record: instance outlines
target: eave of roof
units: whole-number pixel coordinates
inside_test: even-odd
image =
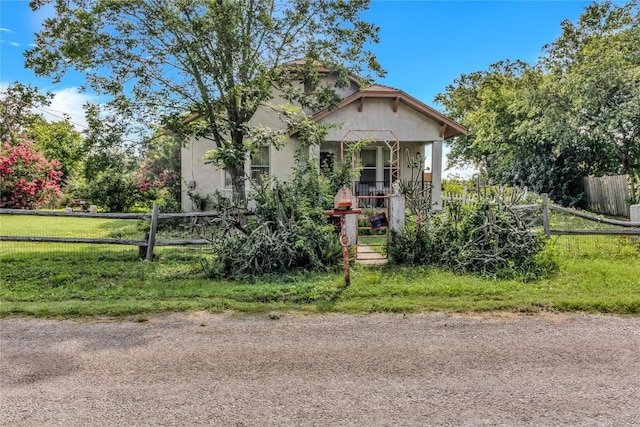
[[[394,99],[398,102],[401,102],[435,121],[443,128],[442,137],[447,139],[469,133],[467,128],[413,97],[398,89],[378,84],[374,84],[345,98],[333,109],[326,109],[319,112],[312,116],[311,119],[316,122],[353,103],[367,98],[380,99]],[[295,135],[298,131],[294,131],[291,135]]]

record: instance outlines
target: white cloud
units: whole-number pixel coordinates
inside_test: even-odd
[[[70,87],[59,89],[39,88],[42,93],[48,90],[54,94],[50,105],[42,107],[34,111],[35,112],[43,115],[46,120],[54,122],[65,120],[65,115],[68,115],[70,121],[78,131],[82,131],[88,128],[84,113],[83,105],[89,102],[97,103],[101,102],[98,96],[79,92],[77,87]],[[4,92],[12,83],[5,81],[0,81],[0,92]]]
[[[98,98],[94,95],[90,95],[85,93],[80,93],[77,88],[71,87],[52,91],[54,95],[50,106],[44,108],[40,111],[48,121],[59,121],[63,120],[65,114],[69,116],[71,122],[78,131],[82,131],[86,129],[87,125],[84,114],[83,105],[88,102],[96,102]]]
[[[18,43],[14,42],[10,42],[11,45],[15,47],[19,47],[21,45]]]
[[[0,32],[14,33],[13,32],[13,31],[7,28],[4,28],[0,27]]]

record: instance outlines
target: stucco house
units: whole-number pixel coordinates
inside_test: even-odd
[[[339,165],[342,161],[347,146],[354,141],[368,140],[368,144],[360,150],[359,157],[362,167],[359,178],[352,184],[355,195],[389,194],[392,190],[392,183],[398,179],[411,177],[410,165],[412,156],[427,154],[428,163],[425,167],[425,174],[421,173],[415,176],[420,180],[431,178],[432,190],[432,202],[436,203],[436,208],[441,206],[441,186],[443,141],[466,133],[468,129],[401,90],[377,84],[362,88],[355,77],[347,88],[333,88],[343,98],[334,109],[311,112],[313,121],[323,124],[334,124],[323,143],[312,148],[314,157],[322,164]],[[184,211],[194,211],[194,205],[187,192],[204,196],[218,192],[231,195],[231,184],[229,174],[203,161],[204,154],[215,146],[213,142],[205,139],[192,139],[183,146],[181,157],[183,185],[182,190],[182,207]],[[245,174],[253,179],[266,174],[284,182],[292,175],[295,155],[300,148],[296,133],[289,133],[284,146],[280,150],[267,146],[262,147],[245,161]],[[285,125],[271,109],[266,106],[258,109],[249,124],[274,129],[284,129]],[[275,94],[272,105],[286,102]],[[323,78],[323,84],[333,84],[329,74]],[[250,184],[246,181],[247,191]]]

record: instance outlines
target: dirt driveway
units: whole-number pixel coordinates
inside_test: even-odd
[[[278,319],[202,314],[155,316],[145,323],[102,321],[83,322],[16,319],[1,319],[0,376],[0,425],[124,426],[197,425],[245,426],[282,425],[355,425],[359,426],[432,425],[567,425],[640,426],[640,318],[550,315],[536,316],[446,316],[441,314],[348,316],[342,315],[303,316],[285,315]]]

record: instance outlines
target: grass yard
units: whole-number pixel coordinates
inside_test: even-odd
[[[292,310],[307,313],[339,312],[350,313],[440,311],[444,312],[497,311],[535,312],[542,311],[580,311],[640,316],[640,256],[638,250],[612,254],[607,251],[592,251],[582,255],[571,255],[555,240],[560,269],[554,276],[529,283],[511,280],[493,280],[458,274],[433,268],[388,266],[352,268],[350,288],[344,288],[341,272],[315,273],[262,278],[250,283],[219,281],[206,278],[201,267],[201,259],[211,256],[200,250],[158,248],[158,259],[151,263],[137,260],[137,248],[104,246],[0,242],[0,316],[19,315],[47,317],[117,316],[136,316],[140,319],[151,313],[192,310],[207,310],[215,312],[267,313]],[[139,234],[134,221],[88,219],[1,216],[0,234],[45,235],[32,230],[56,229],[56,234],[65,233],[80,237],[77,230],[110,238],[114,234]]]
[[[21,236],[79,237],[112,238],[130,237],[136,239],[141,239],[145,232],[138,229],[141,221],[103,218],[83,218],[25,215],[0,215],[0,235]]]

